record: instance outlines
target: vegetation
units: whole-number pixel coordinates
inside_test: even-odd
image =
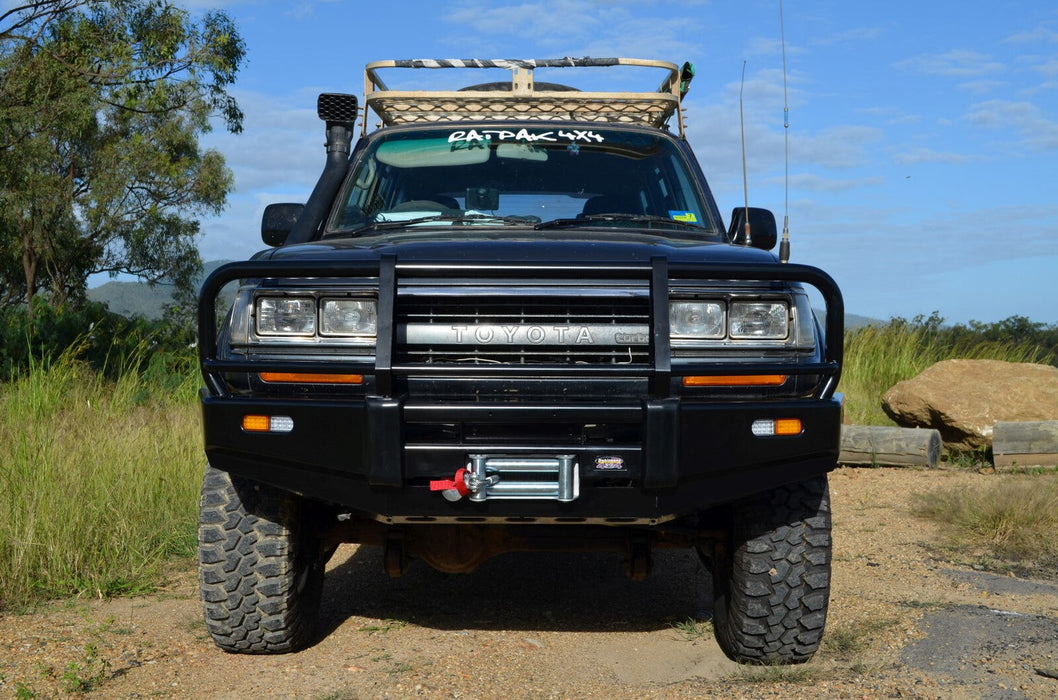
[[[840,387],[846,398],[846,418],[856,425],[893,425],[881,408],[881,398],[887,390],[900,381],[912,378],[936,362],[948,359],[991,359],[1017,362],[1058,363],[1058,325],[1047,326],[1021,317],[1012,317],[998,323],[945,326],[942,318],[935,313],[928,317],[920,316],[910,321],[896,317],[885,324],[867,325],[847,332],[845,339],[845,360]]]
[[[38,307],[31,303],[40,292],[50,306],[82,301],[88,275],[101,272],[128,273],[153,282],[166,278],[188,296],[201,263],[195,242],[199,231],[198,216],[221,211],[233,181],[219,151],[200,149],[198,136],[210,130],[213,117],[221,117],[230,131],[241,131],[242,113],[228,92],[244,55],[244,45],[229,17],[210,11],[199,20],[165,0],[39,0],[17,4],[0,13],[0,148],[4,153],[0,174],[0,306],[28,306],[31,317]]]
[[[196,507],[203,460],[195,392],[199,383],[190,349],[179,356],[143,345],[128,355],[112,379],[91,367],[79,356],[94,343],[84,337],[54,359],[33,362],[31,368],[0,388],[0,609],[21,609],[36,600],[77,595],[103,596],[148,591],[157,585],[170,558],[191,556],[195,551]]]
[[[103,304],[91,303],[78,307],[50,306],[39,297],[33,301],[37,312],[31,315],[25,309],[0,307],[0,381],[8,381],[54,363],[63,357],[75,357],[112,380],[130,372],[144,374],[151,383],[168,386],[184,377],[196,365],[192,350],[196,337],[194,330],[188,326],[168,320],[131,319],[112,313]]]
[[[939,489],[935,492],[919,498],[915,505],[915,513],[945,524],[949,537],[948,546],[954,553],[971,558],[971,563],[981,568],[1052,578],[1058,575],[1058,539],[1053,535],[1058,528],[1058,474],[1053,473],[1009,475],[984,487],[966,490]]]
[[[852,423],[882,425],[892,424],[880,407],[883,393],[899,381],[912,378],[936,362],[948,359],[990,359],[1058,365],[1058,325],[1047,325],[1016,316],[996,323],[946,326],[936,313],[912,320],[894,319],[885,324],[864,326],[847,332],[841,389],[846,395],[846,415]],[[984,488],[969,490],[940,489],[915,503],[916,514],[944,523],[948,530],[950,550],[974,559],[973,564],[992,570],[1012,570],[1028,574],[1058,575],[1058,543],[1053,534],[1058,527],[1058,475],[1051,473],[1004,476]],[[954,464],[979,467],[984,455],[962,455]]]

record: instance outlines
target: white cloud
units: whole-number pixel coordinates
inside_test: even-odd
[[[1005,41],[1012,43],[1028,43],[1041,42],[1058,43],[1058,32],[1050,28],[1040,25],[1031,30],[1020,32],[1009,37]]]
[[[812,134],[792,135],[790,141],[791,160],[815,164],[830,168],[851,168],[869,164],[867,146],[881,140],[883,133],[880,129],[857,125],[837,125]]]
[[[848,43],[854,44],[864,42],[873,41],[879,38],[883,33],[882,27],[857,27],[833,33],[814,40],[814,45],[824,46]]]
[[[893,156],[894,163],[901,165],[909,165],[927,163],[964,164],[972,161],[973,157],[963,154],[937,151],[924,147],[920,147],[898,153]]]
[[[900,61],[894,64],[899,69],[931,75],[936,75],[959,78],[976,78],[999,73],[1005,70],[1004,64],[994,60],[990,55],[971,50],[956,49],[938,54],[923,54]]]
[[[862,178],[841,178],[825,177],[808,173],[798,173],[790,176],[789,183],[791,190],[806,191],[822,193],[831,193],[844,192],[861,188],[878,186],[884,183],[884,178],[878,176]],[[777,180],[775,184],[782,184]]]
[[[619,56],[643,58],[665,58],[676,62],[701,52],[697,38],[704,34],[703,22],[692,14],[673,13],[670,6],[654,17],[651,8],[638,3],[601,3],[590,0],[542,0],[505,5],[477,0],[463,0],[441,17],[446,24],[458,26],[462,31],[448,42],[462,51],[491,57],[501,51],[506,58],[507,47],[514,41],[530,44],[547,55],[517,56],[527,58],[544,58],[560,56]],[[696,2],[682,2],[674,5],[697,6]]]
[[[1051,58],[1037,65],[1032,69],[1051,79],[1058,78],[1058,58]]]
[[[1003,131],[1010,131],[1017,136],[1021,145],[1033,151],[1040,151],[1058,149],[1058,122],[1044,114],[1038,106],[1030,102],[1020,101],[991,100],[973,105],[967,116],[967,120],[980,128]]]

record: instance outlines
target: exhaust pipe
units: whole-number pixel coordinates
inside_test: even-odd
[[[355,95],[325,93],[319,95],[317,105],[318,117],[326,123],[326,145],[327,159],[323,171],[298,220],[287,239],[286,244],[306,242],[312,239],[322,222],[336,193],[344,178],[349,159],[354,130],[358,112],[358,101]]]

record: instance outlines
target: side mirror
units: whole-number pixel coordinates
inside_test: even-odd
[[[750,226],[750,246],[764,250],[770,250],[775,247],[778,238],[776,220],[771,210],[755,207],[748,207],[748,218]],[[745,227],[747,211],[747,207],[738,207],[733,209],[728,232],[729,239],[732,243],[745,245]]]
[[[262,219],[261,232],[262,239],[265,244],[272,247],[282,246],[286,241],[287,237],[294,227],[306,205],[298,203],[274,203],[266,206]]]

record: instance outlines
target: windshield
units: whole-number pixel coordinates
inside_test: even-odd
[[[697,187],[690,167],[677,146],[666,136],[645,131],[601,129],[569,129],[542,125],[530,127],[492,128],[438,128],[396,131],[380,135],[359,158],[355,169],[346,182],[326,228],[326,236],[345,236],[394,227],[441,226],[508,226],[524,228],[558,228],[584,226],[630,226],[683,231],[711,237],[720,233],[712,208]]]

